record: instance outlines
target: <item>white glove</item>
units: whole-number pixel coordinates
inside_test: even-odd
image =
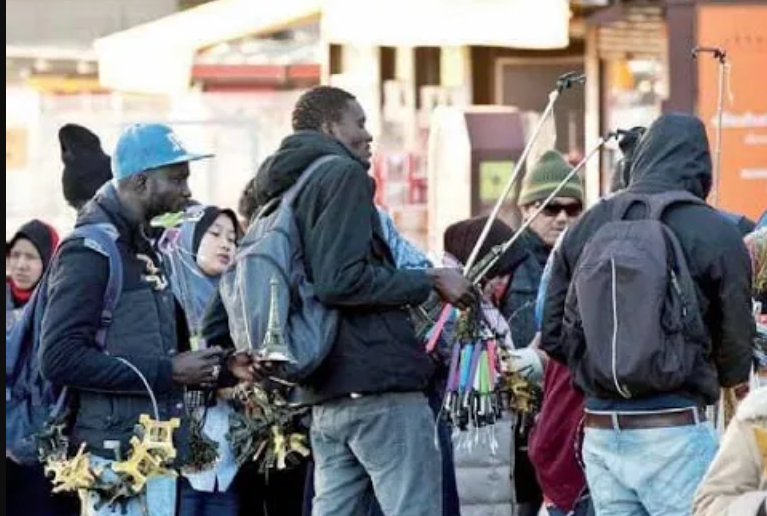
[[[509,352],[509,361],[511,370],[518,373],[528,381],[537,384],[542,384],[544,367],[540,356],[536,350],[531,348],[523,348],[521,349],[515,349]]]

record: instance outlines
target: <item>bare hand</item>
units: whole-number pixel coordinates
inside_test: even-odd
[[[441,268],[439,269],[429,269],[427,272],[433,284],[436,291],[442,299],[444,301],[463,310],[475,304],[477,300],[476,291],[470,281],[467,279],[456,269]]]
[[[238,352],[231,356],[228,361],[227,366],[231,373],[240,381],[248,383],[253,383],[258,379],[254,368],[255,362],[252,355],[247,352]]]
[[[179,354],[172,358],[173,377],[173,381],[178,384],[189,386],[195,386],[216,384],[222,366],[220,365],[222,352],[219,348],[210,348],[205,350],[185,352]]]
[[[238,380],[248,383],[253,383],[262,381],[273,375],[277,366],[272,362],[258,360],[251,352],[238,352],[231,356],[227,362],[227,366],[231,372]]]

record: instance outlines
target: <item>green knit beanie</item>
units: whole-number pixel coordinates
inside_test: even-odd
[[[518,201],[518,206],[526,206],[546,199],[568,175],[572,171],[572,167],[568,164],[560,153],[552,150],[544,153],[536,164],[526,176],[523,182]],[[583,186],[579,177],[575,175],[569,179],[558,193],[556,197],[572,198],[583,203],[584,199]]]

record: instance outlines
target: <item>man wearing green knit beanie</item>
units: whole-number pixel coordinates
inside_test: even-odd
[[[501,307],[501,313],[509,322],[516,349],[512,352],[511,367],[530,381],[534,381],[534,375],[525,372],[543,371],[542,360],[536,349],[527,346],[533,339],[537,331],[534,309],[537,292],[545,265],[555,243],[568,226],[576,221],[584,207],[584,192],[580,179],[576,175],[565,183],[563,187],[534,220],[516,243],[517,253],[524,252],[527,256],[512,272],[509,285]],[[528,172],[523,182],[518,202],[524,219],[529,220],[542,204],[568,176],[572,169],[557,151],[547,151]],[[530,429],[530,422],[535,418],[529,417],[519,422],[516,429],[514,482],[518,505],[516,513],[521,516],[538,515],[543,499],[541,489],[536,480],[536,475],[527,452],[527,442]]]
[[[553,246],[570,223],[574,222],[583,210],[584,200],[584,189],[580,178],[576,175],[567,180],[555,198],[547,205],[539,216],[531,223],[530,228],[549,247]],[[545,152],[524,179],[518,201],[524,220],[528,219],[539,209],[541,205],[558,187],[573,169],[558,152],[552,150]]]

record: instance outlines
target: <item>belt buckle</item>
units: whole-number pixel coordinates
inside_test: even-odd
[[[349,394],[349,397],[354,400],[360,399],[360,398],[364,397],[364,394],[355,392],[353,392]]]

